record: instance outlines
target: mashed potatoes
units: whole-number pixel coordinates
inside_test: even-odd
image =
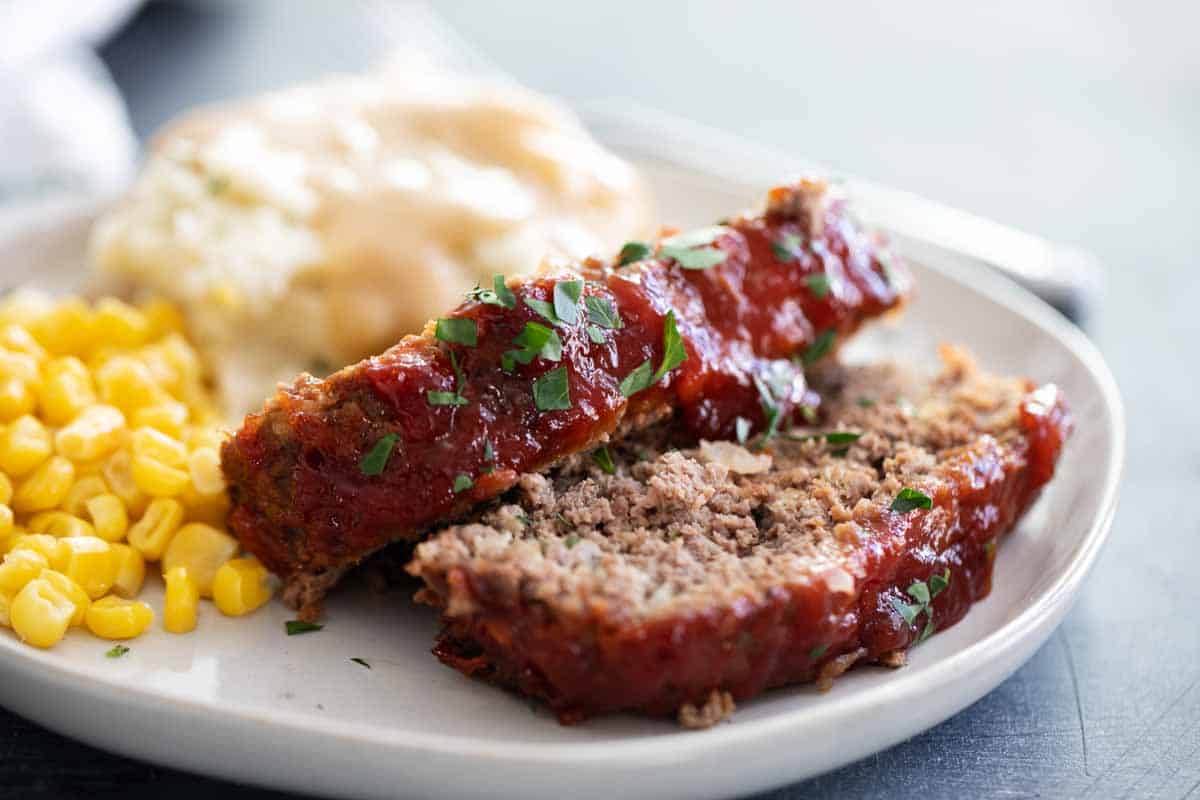
[[[230,412],[239,413],[259,405],[275,384],[303,370],[323,372],[380,351],[457,304],[473,284],[490,285],[492,274],[531,272],[546,255],[582,256],[612,252],[625,240],[646,233],[650,215],[646,192],[632,168],[599,146],[566,110],[512,84],[481,82],[405,64],[366,75],[335,78],[226,107],[203,110],[176,122],[161,136],[130,195],[96,224],[92,241],[93,261],[103,278],[173,299],[187,308],[194,337],[209,358]]]

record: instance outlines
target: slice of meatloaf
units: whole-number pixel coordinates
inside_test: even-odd
[[[931,633],[952,624],[989,591],[995,545],[1036,497],[1051,474],[1071,422],[1056,387],[980,374],[962,353],[945,349],[945,370],[932,381],[918,379],[894,366],[828,367],[811,377],[826,403],[814,426],[778,435],[761,447],[702,442],[698,448],[673,450],[671,429],[661,427],[609,448],[614,474],[607,474],[605,457],[577,456],[549,475],[525,474],[505,500],[482,513],[477,522],[447,528],[417,547],[409,571],[427,583],[419,598],[442,608],[444,628],[434,652],[447,664],[541,699],[565,722],[619,709],[678,716],[684,724],[708,725],[731,712],[733,702],[785,683],[817,680],[823,687],[855,663],[903,664],[905,651]]]

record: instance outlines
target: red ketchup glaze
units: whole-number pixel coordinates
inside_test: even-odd
[[[862,577],[855,595],[831,593],[822,580],[774,588],[766,597],[634,625],[608,617],[601,607],[585,618],[552,618],[542,605],[490,606],[488,587],[472,585],[468,573],[454,570],[446,580],[468,588],[481,610],[470,618],[451,619],[434,652],[445,662],[469,674],[484,673],[493,680],[543,700],[567,723],[600,714],[630,709],[650,714],[672,714],[685,702],[702,703],[713,689],[725,690],[741,701],[774,686],[814,680],[827,683],[851,663],[870,663],[918,644],[929,621],[939,631],[963,618],[971,604],[989,593],[996,544],[1035,499],[1052,473],[1072,423],[1057,389],[1050,385],[1032,393],[1021,408],[1024,441],[1004,447],[987,437],[958,455],[944,483],[932,488],[933,509],[883,514],[851,559]],[[922,612],[912,625],[902,617],[893,601],[914,602],[909,590],[917,580],[930,586],[932,576],[948,574],[950,583],[931,601],[931,616]],[[440,596],[449,597],[448,586],[431,586]]]
[[[446,344],[429,336],[409,337],[388,351],[321,381],[305,379],[279,393],[261,414],[251,416],[222,453],[235,504],[229,523],[245,547],[281,576],[340,570],[393,540],[412,537],[511,487],[522,472],[536,471],[569,454],[597,445],[620,425],[677,409],[696,437],[732,437],[738,416],[764,426],[764,391],[784,418],[820,401],[805,387],[801,365],[790,360],[823,336],[845,337],[867,319],[899,305],[909,284],[903,269],[885,267],[877,241],[851,226],[839,202],[823,202],[816,220],[780,212],[734,220],[700,249],[725,253],[724,260],[703,270],[684,269],[675,259],[660,256],[619,268],[589,261],[575,274],[546,275],[515,286],[516,308],[469,301],[449,315],[476,323],[477,345]],[[594,342],[587,332],[588,313],[581,298],[577,323],[553,326],[563,344],[560,362],[539,358],[505,373],[501,359],[528,321],[550,325],[523,301],[553,301],[554,284],[584,277],[583,295],[614,303],[623,322],[619,329],[603,331],[604,343]],[[688,359],[651,387],[627,399],[618,388],[622,380],[648,359],[656,369],[663,360],[664,323],[673,310]],[[568,372],[570,408],[539,411],[533,397],[533,382],[562,367]],[[380,476],[365,475],[360,466],[365,455],[387,434],[396,434],[397,443]],[[464,405],[429,405],[428,392],[459,392]],[[825,275],[828,292],[812,288],[812,275]],[[450,356],[456,358],[464,377],[457,379]]]

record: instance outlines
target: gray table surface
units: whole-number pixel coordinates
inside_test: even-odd
[[[1200,57],[1197,4],[1015,1],[997,5],[876,2],[845,9],[792,3],[651,3],[475,2],[447,0],[437,10],[487,58],[529,85],[575,102],[615,96],[654,106],[1093,251],[1105,264],[1107,288],[1086,325],[1118,377],[1129,416],[1129,454],[1121,505],[1110,542],[1068,620],[1034,658],[998,689],[949,721],[899,746],[831,774],[767,795],[774,798],[890,797],[1200,797],[1200,519],[1194,511],[1200,491],[1200,264]],[[331,70],[363,67],[405,35],[387,3],[343,4],[287,1],[237,5],[215,2],[149,7],[102,52],[127,98],[135,126],[142,137],[188,105],[286,84]],[[223,784],[106,755],[0,711],[0,790],[17,796],[180,795],[263,798],[281,795]]]

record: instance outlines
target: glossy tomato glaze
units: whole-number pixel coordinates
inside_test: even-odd
[[[285,595],[312,617],[321,593],[343,571],[392,540],[417,538],[435,522],[448,520],[513,486],[521,473],[540,470],[567,455],[595,446],[619,428],[633,428],[678,410],[697,437],[730,437],[739,415],[762,427],[764,386],[783,418],[820,401],[805,388],[801,365],[791,360],[823,336],[845,337],[867,319],[899,305],[910,283],[902,268],[885,266],[886,254],[871,236],[853,227],[840,203],[826,200],[822,186],[810,181],[772,191],[776,205],[764,216],[735,219],[698,249],[724,252],[722,263],[693,271],[662,255],[620,268],[591,261],[574,273],[542,276],[513,286],[516,308],[469,301],[449,315],[476,322],[477,346],[440,343],[428,331],[322,381],[306,376],[268,402],[262,413],[251,415],[221,453],[233,503],[229,524],[245,548],[294,585]],[[578,323],[554,326],[563,344],[561,362],[539,358],[508,373],[501,368],[502,356],[528,322],[548,323],[523,301],[552,301],[556,282],[585,277],[584,294],[614,303],[623,322],[619,330],[603,330],[603,344],[588,337],[586,308],[581,300]],[[648,359],[655,368],[662,362],[665,319],[673,310],[688,358],[653,386],[627,399],[618,388],[622,380]],[[538,410],[532,391],[534,380],[562,366],[567,370],[571,407],[563,410]],[[377,442],[391,433],[398,439],[381,475],[365,475],[360,464]],[[430,392],[460,392],[466,405],[430,405]],[[816,291],[807,280],[818,273],[828,278],[828,292]],[[461,386],[450,355],[462,370]]]
[[[892,601],[913,602],[906,589],[949,569],[950,583],[932,602],[933,627],[939,631],[963,618],[971,604],[989,593],[996,545],[1049,481],[1071,423],[1059,392],[1045,386],[1028,396],[1021,407],[1022,443],[1002,445],[987,435],[959,454],[946,471],[947,480],[934,495],[932,511],[884,512],[876,519],[866,543],[849,555],[850,572],[866,576],[852,595],[831,593],[822,579],[803,585],[777,586],[733,606],[710,606],[641,623],[610,616],[599,606],[586,618],[554,617],[542,605],[498,606],[487,586],[474,586],[468,572],[454,569],[432,590],[441,597],[450,597],[450,583],[467,590],[480,611],[469,617],[451,619],[434,651],[441,660],[469,674],[478,674],[543,700],[567,723],[598,714],[629,709],[656,715],[672,714],[684,703],[702,704],[713,690],[724,690],[740,701],[777,685],[817,680],[827,687],[832,679],[855,663],[903,663],[903,653],[920,640],[928,618],[923,614],[911,625],[900,615]]]

